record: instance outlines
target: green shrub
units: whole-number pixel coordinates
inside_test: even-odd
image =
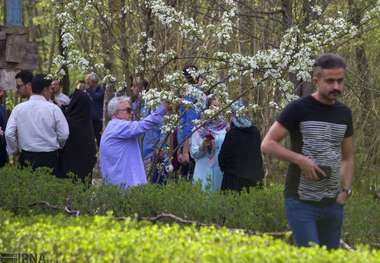
[[[122,221],[117,221],[110,216],[104,217],[100,216],[68,218],[62,215],[54,216],[37,216],[25,217],[13,216],[9,213],[0,210],[0,251],[7,253],[30,253],[36,255],[44,255],[45,259],[54,260],[61,262],[216,262],[334,262],[348,263],[353,262],[380,262],[380,251],[370,250],[364,247],[352,252],[343,250],[329,251],[319,247],[307,248],[298,248],[291,246],[280,240],[276,240],[268,236],[249,236],[239,232],[231,232],[224,228],[220,229],[209,227],[197,228],[193,226],[181,227],[177,225],[161,225],[139,222],[129,219]]]
[[[41,213],[56,214],[57,210],[47,208],[43,206],[31,206],[29,205],[41,201],[46,201],[53,205],[61,207],[61,213],[69,197],[72,209],[79,210],[82,215],[105,215],[108,211],[112,211],[114,216],[121,217],[131,216],[148,217],[155,216],[161,213],[171,213],[185,219],[202,223],[215,224],[232,228],[238,228],[247,229],[259,232],[271,232],[288,231],[287,223],[284,212],[282,186],[273,185],[264,189],[251,189],[249,193],[245,192],[238,194],[231,192],[222,193],[202,192],[200,186],[184,182],[172,182],[165,186],[155,185],[145,185],[124,190],[114,186],[100,186],[87,189],[80,183],[73,184],[71,179],[62,180],[54,178],[44,170],[39,170],[33,173],[29,170],[19,170],[9,167],[0,169],[0,208],[10,210],[18,214],[36,214]],[[373,246],[379,246],[380,240],[380,202],[369,195],[361,195],[356,193],[346,206],[345,221],[343,232],[343,239],[351,244],[367,243]]]

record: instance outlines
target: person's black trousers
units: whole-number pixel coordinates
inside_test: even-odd
[[[53,170],[53,174],[56,175],[58,166],[58,151],[48,152],[33,152],[25,151],[23,150],[20,155],[19,160],[21,167],[31,166],[33,170],[34,170],[40,167],[47,167],[52,169]]]
[[[93,125],[94,131],[96,142],[98,147],[100,146],[101,134],[103,126],[103,122],[100,120],[93,120]]]

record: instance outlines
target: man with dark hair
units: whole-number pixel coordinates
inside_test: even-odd
[[[36,75],[32,81],[32,95],[28,101],[18,104],[13,110],[9,118],[5,133],[7,145],[7,150],[9,154],[15,154],[20,152],[19,163],[23,166],[30,164],[34,170],[39,167],[50,167],[55,173],[58,163],[58,149],[63,146],[69,134],[69,130],[67,122],[62,112],[58,106],[47,101],[43,94],[47,94],[51,81],[46,78],[46,75]]]
[[[346,64],[342,57],[333,54],[324,54],[315,61],[313,72],[313,82],[317,89],[312,95],[298,99],[288,104],[270,129],[263,140],[261,148],[264,153],[270,154],[282,160],[290,162],[286,178],[285,197],[285,206],[287,219],[292,230],[295,241],[298,246],[307,246],[313,243],[325,246],[329,249],[338,248],[340,243],[340,236],[343,219],[343,207],[344,203],[351,193],[351,187],[353,175],[353,130],[351,109],[337,101],[337,97],[343,93]],[[289,132],[292,146],[290,150],[281,145],[280,142]]]
[[[32,87],[31,83],[33,78],[33,76],[32,72],[25,70],[23,70],[18,73],[17,73],[15,77],[16,81],[16,87],[18,95],[22,98],[29,98],[32,94]]]

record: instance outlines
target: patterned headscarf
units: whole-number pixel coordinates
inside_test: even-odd
[[[251,120],[247,117],[243,115],[241,116],[237,114],[239,109],[244,105],[241,100],[238,100],[231,105],[233,115],[232,117],[232,121],[235,126],[239,128],[247,128],[252,126],[253,125]]]
[[[206,136],[210,134],[214,134],[222,130],[227,128],[228,125],[227,124],[223,119],[216,119],[214,120],[209,120],[199,129],[199,133],[201,137],[201,138],[205,138]]]

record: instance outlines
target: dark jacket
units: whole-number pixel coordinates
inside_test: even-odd
[[[92,113],[91,111],[92,120],[97,121],[101,121],[103,118],[103,107],[105,91],[103,87],[99,86],[95,87],[97,88],[88,88],[86,91],[89,95],[91,99],[91,101]]]
[[[8,157],[7,155],[6,148],[5,136],[3,135],[4,136],[0,136],[0,167],[4,166],[7,161]],[[0,107],[0,126],[3,131],[4,132],[5,132],[6,124],[6,113],[5,109],[1,104]]]
[[[254,126],[246,128],[238,128],[231,123],[231,128],[227,133],[219,154],[219,165],[225,176],[229,176],[235,178],[240,178],[254,182],[261,180],[264,176],[263,165],[260,147],[261,143],[261,137],[258,129]]]
[[[70,104],[66,107],[65,115],[68,121],[70,134],[60,155],[60,177],[65,177],[68,172],[72,172],[82,179],[90,175],[95,164],[96,160],[96,148],[95,139],[91,114],[91,100],[85,92],[77,90],[72,95]]]

